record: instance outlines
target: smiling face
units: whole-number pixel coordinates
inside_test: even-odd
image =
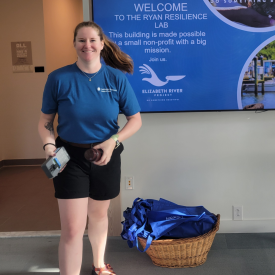
[[[97,30],[91,27],[83,27],[79,29],[75,38],[74,45],[76,52],[78,56],[78,61],[85,63],[95,62],[99,62],[100,64],[100,53],[103,48],[104,44],[104,42],[100,40]]]

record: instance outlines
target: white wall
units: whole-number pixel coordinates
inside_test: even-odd
[[[246,112],[214,112],[192,113],[160,113],[142,114],[143,126],[137,134],[124,142],[125,150],[122,155],[122,189],[121,193],[122,205],[122,210],[132,206],[132,202],[136,197],[157,199],[164,198],[179,204],[188,206],[203,205],[210,211],[217,214],[221,214],[221,223],[220,232],[275,232],[274,202],[275,184],[274,185],[275,168],[275,111],[269,111],[264,113]],[[242,205],[244,210],[244,221],[232,221],[232,205]],[[134,176],[134,191],[125,190],[125,176]],[[120,115],[121,124],[125,123],[125,119]]]
[[[83,21],[88,21],[90,20],[91,6],[91,0],[82,0],[83,12]]]

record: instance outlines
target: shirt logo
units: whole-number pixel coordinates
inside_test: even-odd
[[[118,91],[116,89],[104,88],[104,89],[99,87],[98,86],[97,91],[105,92],[109,92]]]

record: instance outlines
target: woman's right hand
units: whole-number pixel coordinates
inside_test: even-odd
[[[55,150],[57,149],[56,147],[50,144],[46,146],[45,147],[46,160],[47,159],[50,157],[52,157],[56,156]],[[67,165],[66,163],[64,166],[59,172],[60,173],[64,170]]]
[[[45,146],[45,151],[46,159],[47,159],[52,156],[54,156],[57,154],[55,153],[56,147],[53,145],[49,144]]]

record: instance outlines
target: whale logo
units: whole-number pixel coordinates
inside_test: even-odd
[[[149,78],[143,78],[142,81],[146,81],[150,83],[155,86],[160,87],[165,85],[170,81],[177,81],[182,79],[186,76],[185,75],[171,76],[166,76],[166,81],[161,81],[156,74],[152,69],[152,68],[145,64],[142,65],[144,66],[139,66],[141,74],[148,74],[152,76]]]

